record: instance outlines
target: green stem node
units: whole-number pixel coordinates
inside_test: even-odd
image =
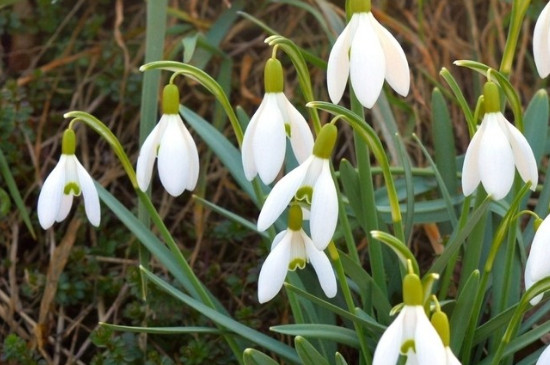
[[[276,93],[283,92],[284,86],[283,72],[282,65],[278,59],[274,58],[270,58],[266,63],[264,70],[264,84],[266,93]]]
[[[303,228],[302,227],[303,217],[302,211],[299,205],[297,204],[292,204],[290,207],[288,215],[288,228],[293,231],[298,231]]]
[[[445,347],[449,346],[450,342],[450,333],[448,317],[444,312],[440,311],[436,311],[431,318],[431,322],[441,339]]]
[[[423,304],[423,291],[421,282],[419,277],[415,274],[410,273],[405,276],[403,283],[403,296],[404,304],[408,306],[418,306]]]
[[[320,158],[325,159],[330,159],[336,140],[338,131],[336,126],[332,124],[325,124],[322,128],[314,144],[313,151],[313,155]]]
[[[66,129],[63,135],[62,142],[62,154],[69,155],[73,155],[75,154],[76,144],[76,138],[75,134],[73,130],[69,128],[70,129]]]
[[[354,13],[369,12],[371,11],[371,0],[349,0],[348,3],[348,14],[353,15]]]
[[[485,112],[488,113],[500,112],[500,99],[499,90],[498,86],[494,83],[490,81],[485,83],[483,92],[484,98],[484,102]]]
[[[163,92],[162,106],[163,108],[163,114],[178,114],[179,110],[179,91],[177,86],[173,84],[169,84],[164,87]]]

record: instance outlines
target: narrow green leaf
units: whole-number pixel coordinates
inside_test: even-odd
[[[338,365],[348,365],[348,364],[342,355],[338,352],[336,352],[335,357],[335,364]]]
[[[117,325],[100,322],[98,324],[103,327],[111,329],[115,331],[129,332],[140,333],[163,334],[222,334],[227,333],[216,328],[206,327],[180,326],[182,327],[147,327],[131,326]]]
[[[28,211],[24,203],[16,183],[14,179],[10,169],[8,163],[2,150],[0,148],[0,172],[1,172],[8,189],[10,195],[18,209],[22,219],[34,239],[36,239],[36,235],[34,229],[32,225]]]
[[[303,337],[297,336],[295,339],[295,347],[298,354],[301,360],[303,365],[329,365],[328,361],[316,350],[314,346],[310,343]]]
[[[196,300],[172,286],[154,274],[142,267],[141,269],[150,280],[161,289],[213,321],[240,336],[279,355],[284,358],[294,363],[300,362],[294,349],[283,343],[252,329],[229,317],[207,306]]]
[[[542,157],[545,151],[549,127],[548,125],[549,113],[549,106],[548,93],[543,88],[534,95],[525,112],[524,119],[524,133],[533,151],[537,163],[540,163]]]
[[[333,325],[319,324],[307,323],[309,324],[295,324],[272,326],[269,330],[279,333],[295,336],[302,336],[333,341],[353,347],[359,348],[359,342],[355,331],[347,328]]]
[[[278,363],[267,355],[255,349],[251,348],[246,348],[243,353],[243,361],[244,365],[278,365]]]
[[[434,157],[436,166],[439,171],[447,189],[451,195],[455,195],[457,191],[457,177],[456,154],[456,148],[454,140],[453,126],[445,100],[441,92],[438,88],[434,88],[431,101],[432,117],[432,139],[434,147]]]
[[[454,353],[458,354],[460,352],[463,341],[472,313],[471,309],[473,305],[476,296],[472,294],[477,292],[479,286],[480,274],[478,270],[474,270],[466,282],[458,296],[454,308],[450,317],[451,343],[450,346]]]

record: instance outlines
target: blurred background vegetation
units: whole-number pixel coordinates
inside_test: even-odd
[[[97,326],[98,321],[129,325],[205,325],[208,321],[152,286],[147,304],[140,299],[136,240],[105,207],[100,230],[87,224],[81,203],[70,219],[45,232],[39,228],[35,208],[41,183],[58,160],[62,130],[68,125],[62,114],[71,110],[84,110],[104,121],[119,138],[134,162],[137,158],[142,74],[137,69],[144,62],[146,3],[142,1],[114,0],[0,0],[0,164],[0,319],[0,362],[18,364],[63,363],[98,364],[223,364],[236,362],[217,335],[141,335],[113,333]],[[163,59],[183,61],[186,48],[197,47],[190,62],[206,70],[228,90],[232,103],[251,116],[263,96],[263,65],[272,52],[263,42],[269,33],[236,11],[246,12],[321,59],[326,61],[332,42],[342,27],[344,0],[254,0],[170,0]],[[404,45],[412,71],[412,89],[406,100],[387,93],[400,131],[415,166],[426,166],[421,150],[411,137],[414,132],[431,149],[430,102],[434,86],[447,93],[438,72],[445,66],[456,76],[471,106],[475,103],[482,83],[481,76],[453,66],[454,59],[474,59],[497,68],[505,41],[511,3],[504,0],[373,0],[375,14]],[[199,277],[238,321],[267,332],[270,325],[292,322],[283,295],[260,307],[256,298],[256,280],[266,249],[257,235],[197,204],[188,193],[176,199],[156,188],[152,199]],[[106,143],[84,128],[77,128],[79,158],[94,177],[129,208],[137,203],[131,186]],[[239,191],[223,166],[198,139],[202,176],[196,194],[255,221],[258,211],[243,192]],[[519,90],[524,106],[544,81],[536,77],[530,50],[532,28],[544,2],[533,1],[519,44],[511,82]],[[181,102],[231,136],[231,132],[209,93],[195,84],[180,77]],[[419,256],[431,260],[439,238],[431,225],[419,226],[411,248]],[[468,142],[468,130],[458,107],[449,103],[458,155],[464,152]],[[286,70],[286,95],[305,113],[304,102],[289,60],[280,55]],[[323,67],[311,66],[312,80],[317,100],[328,100]],[[352,144],[345,143],[351,131],[342,132],[337,157],[353,158]],[[13,177],[18,193],[12,192],[9,176]],[[154,270],[162,273],[163,268],[151,263]]]

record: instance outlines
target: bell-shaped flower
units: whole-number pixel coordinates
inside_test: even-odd
[[[158,157],[158,167],[160,180],[167,192],[173,196],[178,196],[186,190],[193,190],[197,183],[199,172],[199,159],[196,145],[178,112],[179,104],[179,91],[175,85],[169,84],[164,88],[163,97],[163,114],[159,122],[145,140],[140,150],[137,163],[136,174],[139,187],[142,191],[146,191],[149,186],[156,157]]]
[[[550,346],[547,346],[546,348],[541,354],[538,359],[536,363],[536,365],[546,365],[550,364]]]
[[[330,298],[334,297],[337,291],[337,287],[335,275],[329,260],[324,252],[316,248],[312,241],[302,229],[302,213],[301,208],[297,205],[292,205],[289,211],[289,222],[288,229],[281,232],[276,236],[272,244],[271,251],[262,266],[258,280],[258,298],[260,303],[266,302],[272,299],[280,290],[283,284],[288,270],[293,271],[297,268],[303,269],[308,261],[311,263],[317,275],[320,284],[326,296]]]
[[[71,208],[74,196],[82,195],[84,199],[85,212],[91,224],[98,227],[100,223],[100,206],[98,194],[91,176],[81,164],[75,155],[76,138],[73,129],[68,129],[64,132],[62,146],[62,154],[57,164],[45,181],[40,192],[38,200],[37,210],[39,222],[43,229],[48,229],[56,222],[60,222],[66,218]]]
[[[541,223],[536,231],[526,263],[524,279],[526,290],[542,279],[550,277],[550,216],[547,216]],[[541,301],[543,295],[541,294],[532,299],[530,302],[533,306],[537,304]]]
[[[311,153],[313,145],[313,137],[307,122],[297,109],[291,104],[283,92],[283,73],[281,64],[276,58],[270,58],[266,63],[264,75],[266,93],[258,109],[252,118],[245,132],[242,147],[242,161],[246,178],[251,181],[257,174],[265,184],[270,184],[275,179],[283,164],[286,150],[286,138],[289,137],[292,149],[299,163],[303,162]]]
[[[462,186],[464,195],[471,195],[481,182],[487,193],[495,200],[500,200],[507,195],[513,183],[516,167],[524,183],[530,182],[532,191],[536,188],[538,180],[538,173],[536,161],[532,150],[525,137],[513,125],[508,122],[500,111],[498,95],[498,88],[493,82],[487,82],[484,89],[486,113],[483,118],[481,125],[473,137],[466,151],[462,173]]]
[[[327,83],[329,95],[332,102],[336,104],[341,100],[349,76],[354,91],[357,98],[364,107],[371,108],[377,100],[383,87],[384,79],[398,93],[403,96],[407,96],[410,85],[410,75],[408,63],[403,49],[393,35],[376,20],[370,10],[370,1],[364,0],[350,0],[350,11],[352,15],[347,25],[335,42],[329,56],[327,70]]]
[[[533,39],[533,52],[535,64],[538,72],[541,78],[547,77],[550,73],[550,3],[547,3],[537,20],[534,30]]]
[[[275,184],[264,204],[260,213],[257,224],[259,230],[264,231],[274,223],[295,196],[299,200],[304,200],[311,205],[309,216],[311,237],[315,246],[320,250],[324,250],[332,238],[336,227],[338,216],[338,204],[336,188],[332,178],[329,160],[337,137],[337,128],[332,124],[327,124],[322,128],[313,148],[313,153],[300,165],[290,172]]]
[[[407,364],[429,365],[446,363],[446,353],[442,341],[426,315],[422,304],[423,298],[422,285],[419,278],[414,274],[407,274],[404,279],[403,286],[404,305],[397,317],[385,331],[380,339],[374,352],[373,365],[392,365],[397,363],[400,355],[407,356]]]

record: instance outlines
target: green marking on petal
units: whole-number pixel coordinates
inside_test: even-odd
[[[285,123],[284,125],[286,134],[288,138],[291,138],[291,125],[289,123]]]
[[[302,258],[297,257],[290,261],[288,266],[288,270],[293,271],[294,271],[298,268],[299,269],[304,269],[306,265],[306,260]]]
[[[81,194],[81,190],[78,184],[74,182],[68,182],[65,186],[63,192],[66,195],[73,195],[78,196]]]
[[[415,343],[413,339],[408,339],[410,340],[406,340],[401,346],[400,350],[401,354],[406,355],[411,349],[416,354]]]
[[[299,201],[304,201],[311,205],[313,192],[313,187],[311,186],[301,186],[297,191],[295,195],[295,198]]]

